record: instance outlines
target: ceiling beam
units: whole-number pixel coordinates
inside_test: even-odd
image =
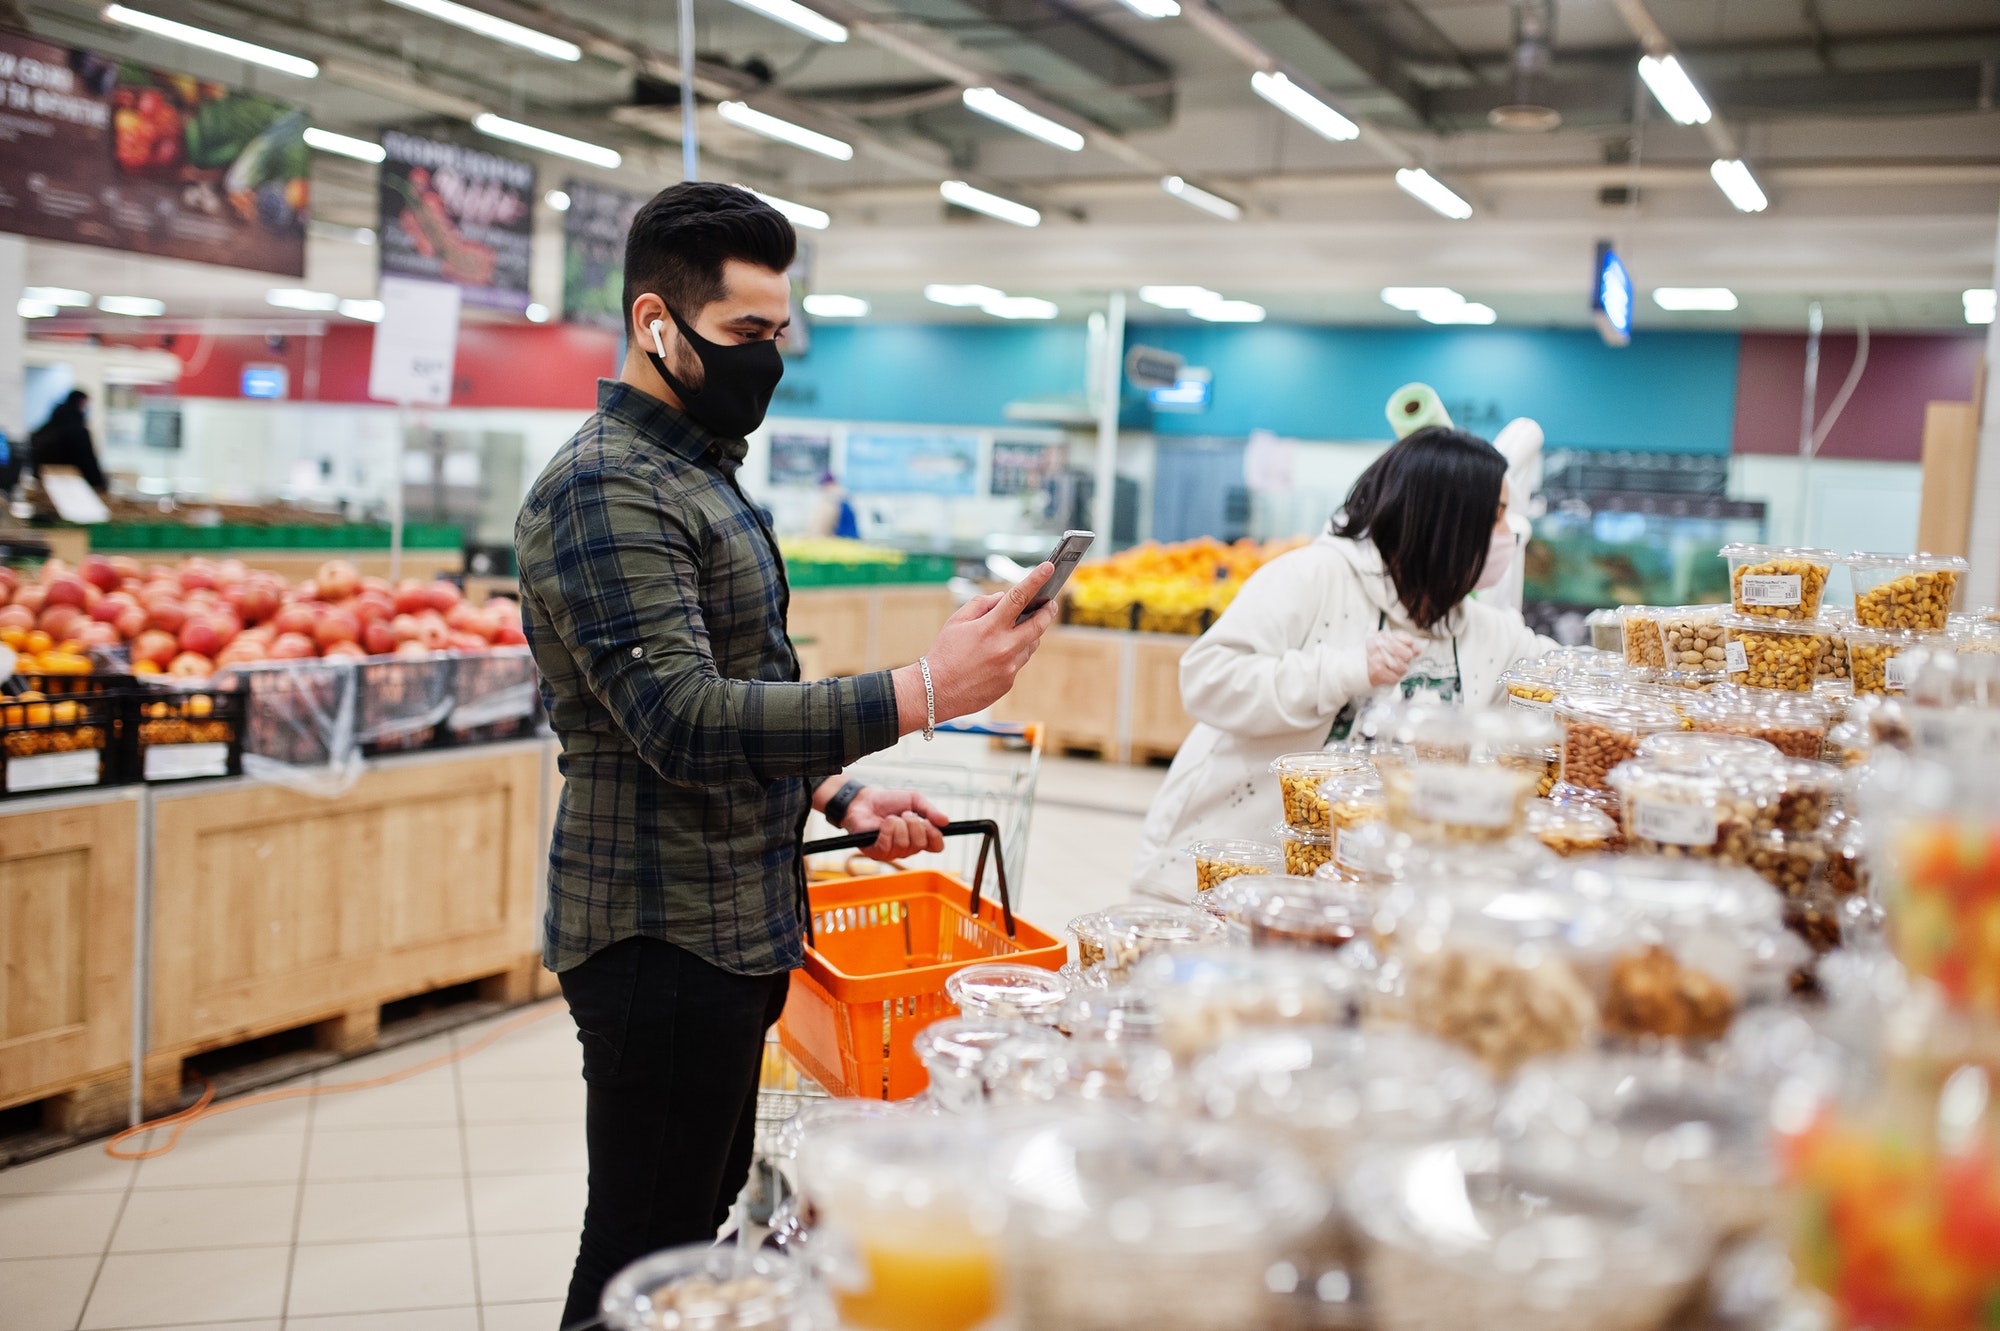
[[[1429,90],[1411,76],[1396,49],[1371,24],[1343,0],[1278,0],[1281,8],[1410,112],[1421,124],[1430,122]]]
[[[1171,122],[1175,100],[1173,90],[1174,70],[1159,59],[1072,9],[1053,0],[957,0],[1017,36],[1021,41],[1041,48],[1053,58],[1103,84],[1104,90],[1144,111],[1143,117],[1130,117],[1121,128],[1162,128]],[[1137,95],[1124,91],[1129,88],[1144,90]]]

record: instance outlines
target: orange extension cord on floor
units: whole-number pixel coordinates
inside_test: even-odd
[[[257,1105],[383,1087],[450,1064],[489,1047],[503,1037],[540,1020],[562,1006],[551,1000],[496,1027],[472,1044],[400,1070],[369,1079],[326,1086],[304,1086],[256,1094],[218,1104],[214,1102],[214,1083],[206,1081],[198,1101],[184,1110],[127,1128],[106,1141],[105,1154],[120,1160],[143,1160],[159,1157],[175,1149],[187,1128],[202,1120]],[[163,1144],[141,1151],[120,1150],[121,1144],[140,1134],[169,1127],[173,1130]]]

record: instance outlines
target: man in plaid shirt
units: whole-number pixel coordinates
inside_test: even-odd
[[[590,1167],[588,1208],[562,1325],[594,1317],[603,1284],[621,1266],[654,1249],[712,1238],[748,1175],[764,1034],[779,1017],[802,947],[805,883],[800,840],[811,808],[848,831],[877,830],[872,856],[885,861],[940,847],[945,815],[916,793],[864,787],[839,775],[846,763],[942,720],[980,710],[1004,694],[1055,616],[1053,604],[1016,623],[1051,570],[1046,563],[1008,593],[975,599],[953,616],[917,665],[806,684],[785,630],[789,593],[773,535],[736,475],[779,378],[796,240],[790,223],[751,193],[731,186],[691,182],[666,188],[636,214],[624,270],[628,345],[619,380],[599,382],[597,411],[544,469],[525,502],[515,529],[525,621],[567,778],[550,852],[545,962],[558,973],[583,1043]]]

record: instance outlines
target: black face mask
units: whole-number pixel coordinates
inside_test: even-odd
[[[688,416],[718,436],[740,438],[755,430],[764,419],[772,395],[783,374],[783,360],[774,339],[733,345],[718,343],[703,338],[671,308],[667,312],[700,361],[705,376],[700,391],[690,390],[669,368],[654,349],[644,351],[661,377],[680,399]]]

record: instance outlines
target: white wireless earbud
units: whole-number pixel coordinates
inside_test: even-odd
[[[657,353],[661,359],[665,360],[665,354],[662,336],[663,321],[658,318],[650,322],[650,328]]]

